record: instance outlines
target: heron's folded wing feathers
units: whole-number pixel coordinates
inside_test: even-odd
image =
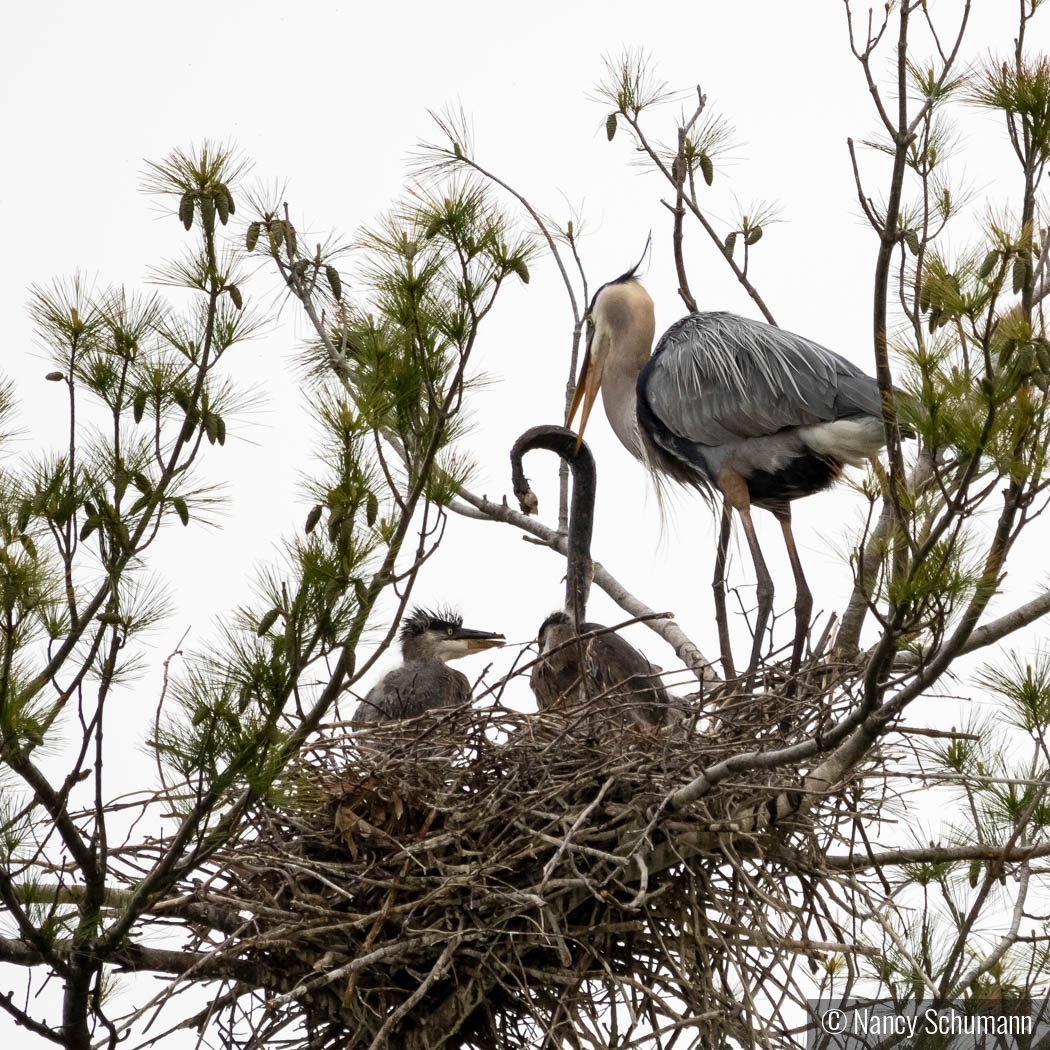
[[[856,416],[880,414],[877,383],[846,359],[811,341],[778,328],[726,313],[700,313],[689,315],[672,326],[658,344],[658,350],[639,376],[638,391],[650,411],[673,433],[694,443],[713,446],[773,434],[783,429]]]

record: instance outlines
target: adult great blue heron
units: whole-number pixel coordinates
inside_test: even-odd
[[[643,655],[619,635],[609,632],[580,637],[607,630],[597,623],[584,622],[585,608],[593,570],[590,553],[596,481],[595,463],[587,444],[578,443],[575,434],[563,427],[541,426],[530,429],[515,442],[511,453],[513,488],[525,513],[535,511],[535,499],[523,474],[522,459],[529,450],[540,448],[554,451],[569,465],[573,476],[567,543],[566,608],[552,613],[541,625],[538,638],[541,659],[535,664],[530,681],[540,711],[548,710],[562,699],[585,701],[599,696],[607,706],[618,708],[624,715],[641,726],[663,725],[667,720],[671,702],[653,667]]]
[[[403,620],[400,635],[404,663],[386,674],[366,695],[355,710],[354,721],[371,722],[406,719],[436,708],[457,706],[471,700],[470,682],[464,674],[447,666],[446,661],[504,644],[504,635],[464,628],[461,616],[450,610],[434,612],[417,607]]]
[[[567,421],[569,425],[581,403],[580,441],[599,388],[608,420],[620,441],[649,469],[659,486],[660,474],[700,490],[709,500],[719,490],[724,500],[714,583],[722,655],[727,674],[733,674],[725,623],[724,568],[733,509],[739,513],[755,566],[758,604],[749,673],[756,669],[773,599],[773,585],[751,520],[751,505],[769,510],[780,521],[796,586],[796,629],[789,674],[797,673],[813,603],[791,529],[790,501],[823,489],[839,477],[844,464],[861,466],[885,444],[878,383],[845,359],[812,341],[768,325],[724,312],[691,313],[671,326],[653,347],[655,316],[652,300],[635,276],[638,266],[598,289],[588,307],[586,351]]]

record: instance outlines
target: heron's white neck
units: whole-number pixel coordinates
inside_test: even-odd
[[[596,321],[595,340],[604,340],[605,361],[601,387],[604,410],[612,428],[623,445],[636,457],[644,460],[644,451],[638,428],[636,387],[639,374],[650,357],[655,333],[655,314],[652,299],[638,281],[632,281],[610,285],[602,290]]]

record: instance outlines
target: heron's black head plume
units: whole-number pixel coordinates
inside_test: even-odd
[[[462,626],[462,615],[450,608],[431,610],[416,606],[402,622],[400,633],[400,638],[402,642],[407,639],[419,637],[428,631],[433,630],[444,632],[449,627],[458,628]]]
[[[599,287],[592,297],[587,310],[587,316],[591,313],[595,305],[596,300],[598,296],[604,288],[610,285],[621,284],[635,279],[638,271],[645,260],[651,249],[651,231],[648,236],[645,248],[637,263],[627,271],[616,278]]]

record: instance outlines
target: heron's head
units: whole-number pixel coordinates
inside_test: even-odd
[[[652,299],[634,275],[638,266],[599,288],[593,297],[584,317],[586,329],[585,353],[565,426],[570,426],[578,408],[583,404],[576,444],[578,450],[593,404],[608,372],[615,373],[617,379],[634,387],[638,373],[650,356],[655,328],[655,316]]]
[[[445,662],[479,651],[504,645],[504,635],[492,632],[469,629],[462,626],[462,616],[451,610],[430,611],[422,608],[416,608],[402,622],[400,637],[403,654],[406,660],[433,659]]]
[[[552,613],[544,620],[539,629],[537,640],[540,653],[544,653],[551,648],[562,644],[572,636],[572,621],[568,614],[561,609]]]

